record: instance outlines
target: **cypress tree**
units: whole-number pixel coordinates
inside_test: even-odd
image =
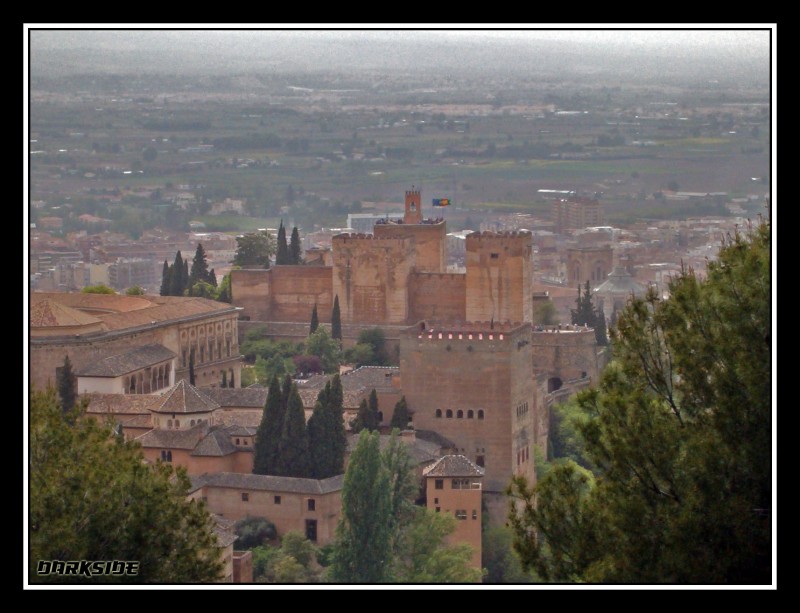
[[[319,325],[318,313],[317,309],[317,305],[315,304],[312,311],[310,326],[310,330],[309,334],[313,334],[317,329]]]
[[[254,461],[253,474],[275,474],[275,465],[278,454],[278,446],[283,427],[284,407],[280,383],[277,376],[273,376],[268,389],[268,393],[257,434],[254,449]]]
[[[340,341],[342,340],[342,335],[341,318],[338,294],[335,297],[334,304],[332,309],[331,328],[331,337]]]
[[[595,320],[594,327],[597,344],[603,346],[608,344],[607,330],[604,313],[600,308],[595,311]]]
[[[409,413],[405,396],[402,396],[400,400],[395,404],[393,415],[391,422],[391,428],[394,429],[404,430],[408,427],[409,417]]]
[[[74,374],[71,362],[68,355],[65,355],[62,367],[58,372],[57,379],[57,389],[61,402],[61,406],[64,413],[68,412],[74,408],[76,402],[76,398]]]
[[[192,264],[188,282],[188,287],[190,288],[200,281],[204,281],[209,282],[209,272],[206,254],[204,249],[201,243],[198,243]]]
[[[359,433],[364,430],[371,431],[375,430],[374,424],[370,414],[369,408],[366,399],[362,399],[359,405],[357,415],[352,424],[352,431],[355,433]]]
[[[217,287],[218,287],[217,279],[215,274],[215,270],[213,268],[209,271],[208,276],[208,281],[212,286]]]
[[[182,296],[186,281],[183,276],[184,272],[184,263],[180,251],[177,251],[174,262],[170,270],[170,286],[169,295],[174,296]]]
[[[183,296],[185,291],[189,286],[189,266],[188,259],[183,260],[183,274],[182,276],[183,286],[178,296]]]
[[[282,433],[278,448],[278,459],[275,473],[278,475],[305,478],[309,476],[309,442],[302,399],[299,394],[296,384],[292,383],[288,395]],[[287,376],[288,381],[292,379]]]
[[[222,373],[221,388],[226,388],[228,387],[227,382],[227,371],[223,369]]]
[[[302,264],[302,250],[300,242],[299,232],[297,226],[294,226],[291,235],[289,247],[289,254],[291,263],[298,265]]]
[[[379,406],[377,393],[374,387],[370,393],[368,402],[370,411],[375,419],[376,428],[380,425],[381,421],[379,414]]]
[[[281,219],[278,232],[277,243],[276,265],[285,265],[291,263],[289,251],[287,243],[285,228]]]
[[[160,290],[160,296],[166,296],[170,295],[171,281],[171,268],[167,260],[165,260],[163,265],[162,274],[162,280]]]

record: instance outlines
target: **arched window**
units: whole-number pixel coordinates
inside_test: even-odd
[[[435,413],[435,417],[437,418],[441,418],[442,417],[442,413],[441,409],[436,409]]]
[[[175,427],[177,430],[180,426],[180,421],[176,419],[175,422]]]
[[[467,413],[467,418],[469,419],[473,419],[474,417],[474,411],[472,410],[468,410]]]
[[[453,411],[449,409],[446,412],[446,417],[448,418],[452,418],[453,416]]]
[[[484,419],[484,411],[481,409],[479,409],[477,413],[477,418],[481,420]]]
[[[168,429],[172,429],[173,425],[173,421],[170,419],[168,419],[167,422],[167,427]]]
[[[458,410],[456,414],[456,417],[460,419],[462,419],[464,415],[463,410]]]
[[[168,462],[172,462],[172,455],[171,450],[168,450],[167,453],[167,460]]]
[[[195,420],[191,420],[190,423],[190,427],[193,427],[195,424]]]

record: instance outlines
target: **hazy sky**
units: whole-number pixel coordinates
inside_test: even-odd
[[[651,30],[532,30],[516,26],[514,30],[488,29],[455,30],[433,29],[347,30],[315,30],[304,28],[293,31],[269,29],[207,30],[47,30],[30,27],[30,56],[32,75],[54,75],[84,72],[157,72],[184,71],[213,73],[254,70],[386,70],[405,71],[443,69],[468,73],[473,70],[531,71],[557,74],[566,67],[585,72],[615,72],[655,76],[685,71],[714,77],[715,71],[729,74],[741,71],[743,75],[767,80],[769,71],[770,34],[769,30]]]

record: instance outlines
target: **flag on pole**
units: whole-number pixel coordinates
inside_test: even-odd
[[[442,207],[449,206],[451,203],[449,198],[434,198],[432,201],[432,206],[435,207]]]

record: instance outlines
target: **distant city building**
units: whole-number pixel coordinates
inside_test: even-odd
[[[355,232],[368,233],[372,233],[376,223],[383,221],[394,221],[403,220],[404,213],[388,213],[384,214],[362,213],[350,213],[347,217],[347,226]]]
[[[117,290],[122,290],[137,285],[142,287],[155,285],[161,281],[160,276],[161,270],[157,270],[157,264],[153,259],[135,258],[117,258],[117,260],[108,266],[108,275],[110,286]]]
[[[556,232],[563,234],[567,229],[577,229],[603,225],[603,209],[599,200],[574,196],[566,198],[559,198],[552,204],[552,216]]]

